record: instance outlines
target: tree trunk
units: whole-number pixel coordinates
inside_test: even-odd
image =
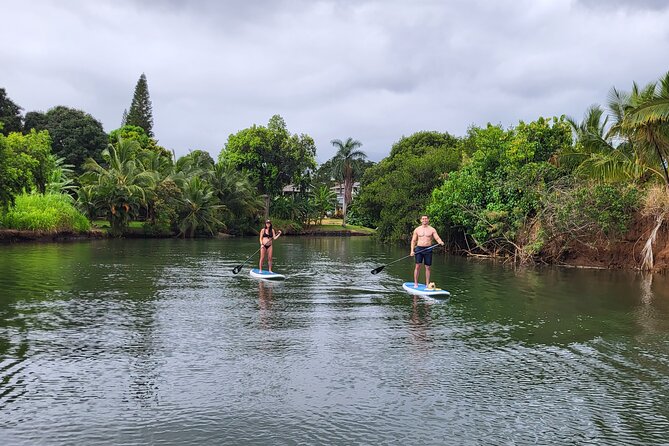
[[[265,220],[269,219],[270,198],[269,194],[266,194],[265,197],[265,212],[264,216]]]
[[[663,154],[656,140],[653,136],[651,136],[652,142],[657,152],[663,171],[665,181],[665,185],[669,190],[669,174],[667,168],[667,160],[663,156]]]
[[[344,180],[344,188],[343,211],[343,226],[346,226],[346,222],[347,210],[348,205],[351,201],[352,197],[351,198],[352,192],[352,178],[348,176]]]

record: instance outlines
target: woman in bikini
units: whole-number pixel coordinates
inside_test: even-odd
[[[278,238],[281,234],[281,229],[275,232],[272,225],[271,220],[267,219],[264,226],[259,232],[259,241],[261,246],[260,253],[259,269],[262,273],[263,264],[266,256],[267,256],[269,271],[272,272],[272,242]]]

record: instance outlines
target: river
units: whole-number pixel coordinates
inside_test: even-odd
[[[258,248],[256,239],[197,240],[108,240],[52,244],[0,245],[0,445],[112,444],[117,445],[158,444],[281,444],[416,444],[669,444],[669,277],[632,272],[552,268],[517,269],[501,263],[435,255],[432,280],[453,294],[442,302],[407,295],[400,284],[412,279],[412,259],[401,260],[373,276],[371,270],[408,254],[407,248],[381,245],[366,237],[280,238],[275,245],[274,270],[288,275],[284,282],[257,281],[247,274],[257,256],[236,275],[231,272]]]

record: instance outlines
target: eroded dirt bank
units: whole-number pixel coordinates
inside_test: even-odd
[[[636,215],[629,230],[617,241],[602,240],[589,244],[578,242],[572,242],[559,258],[558,263],[572,266],[629,269],[641,269],[643,260],[642,251],[648,239],[656,225],[656,221],[652,218]],[[654,265],[652,271],[658,272],[663,271],[669,271],[669,221],[665,220],[658,230],[656,239],[652,246]]]

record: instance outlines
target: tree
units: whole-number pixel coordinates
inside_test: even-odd
[[[101,123],[89,114],[83,111],[62,106],[57,106],[47,111],[44,116],[43,120],[35,113],[34,128],[38,131],[47,129],[52,140],[52,152],[58,158],[64,158],[66,164],[70,164],[74,166],[75,171],[78,175],[84,171],[83,165],[88,158],[92,158],[98,161],[102,160],[101,156],[102,152],[106,148],[108,139]]]
[[[367,157],[365,153],[357,148],[362,147],[362,143],[349,137],[344,143],[338,139],[331,140],[331,144],[337,148],[337,153],[332,159],[334,178],[344,181],[343,218],[343,227],[346,223],[347,206],[352,202],[352,192],[354,181],[359,177],[361,169],[360,163],[365,161]]]
[[[213,235],[217,229],[226,226],[220,221],[219,216],[225,206],[219,204],[212,188],[204,181],[197,176],[193,176],[182,186],[183,194],[178,225],[180,231],[179,235],[183,237],[194,237],[197,229],[203,229]]]
[[[647,159],[654,158],[653,166],[661,171],[667,189],[669,192],[669,172],[668,168],[669,160],[669,71],[658,83],[656,82],[651,83],[641,90],[635,83],[629,97],[629,101],[624,108],[625,114],[619,126],[614,126],[612,130],[628,134],[637,149],[643,151],[639,154],[639,158]]]
[[[215,195],[223,206],[222,215],[228,231],[242,233],[249,230],[259,212],[263,209],[263,201],[257,194],[255,188],[251,183],[247,174],[228,165],[217,163],[207,173],[206,177],[213,190]]]
[[[361,189],[353,204],[360,220],[368,222],[378,229],[377,233],[382,240],[400,240],[407,241],[413,228],[417,225],[418,219],[425,211],[433,190],[443,182],[446,174],[460,167],[463,148],[456,138],[447,133],[422,131],[401,139],[393,144],[390,155],[377,164],[367,169],[361,181]]]
[[[22,129],[22,119],[21,112],[22,108],[17,105],[8,97],[4,88],[0,88],[0,133],[7,135],[11,132],[20,132]]]
[[[609,114],[605,117],[601,107],[591,106],[580,124],[569,118],[577,143],[572,147],[564,150],[560,157],[561,163],[575,167],[575,172],[600,181],[610,182],[617,181],[631,181],[640,184],[654,178],[664,182],[665,187],[669,188],[669,172],[666,167],[669,159],[669,101],[669,72],[658,82],[652,82],[643,88],[634,83],[631,92],[619,91],[614,87],[609,94]]]
[[[178,159],[176,163],[176,170],[184,173],[188,176],[205,174],[211,172],[214,167],[214,161],[210,154],[206,151],[200,150],[194,150]]]
[[[26,189],[36,188],[39,193],[44,194],[49,177],[56,166],[55,165],[55,159],[51,152],[51,141],[48,131],[42,131],[38,132],[33,129],[26,135],[18,132],[10,133],[6,138],[6,144],[13,156],[12,163],[20,176],[24,178],[22,181]]]
[[[127,140],[136,140],[139,144],[139,151],[134,155],[143,161],[147,157],[151,158],[153,153],[166,161],[172,162],[173,154],[162,146],[158,145],[158,141],[149,136],[143,128],[135,125],[123,125],[123,126],[110,132],[109,137],[109,143],[114,144],[120,138]]]
[[[336,199],[336,195],[326,184],[322,184],[312,192],[310,197],[315,210],[315,214],[318,219],[319,224],[322,224],[322,221],[327,212],[333,210],[335,207]]]
[[[102,153],[106,166],[101,165],[93,159],[89,159],[86,164],[87,173],[81,176],[84,192],[80,193],[80,198],[84,198],[86,202],[82,203],[83,207],[90,207],[90,202],[94,203],[95,209],[103,213],[110,224],[112,234],[118,236],[124,232],[132,218],[138,215],[140,207],[146,205],[148,192],[155,182],[155,176],[153,172],[144,170],[141,165],[131,155],[138,150],[136,141],[126,141],[121,139],[114,145],[110,144]]]
[[[229,136],[226,146],[219,155],[219,161],[232,167],[246,172],[260,193],[265,196],[265,217],[269,216],[269,207],[272,197],[279,195],[284,187],[299,178],[306,170],[315,168],[315,145],[312,138],[307,135],[290,135],[286,127],[285,121],[278,115],[274,115],[270,120],[267,127],[255,125]]]
[[[13,205],[15,198],[22,190],[30,185],[30,178],[24,172],[28,169],[17,169],[16,161],[25,161],[15,155],[13,150],[7,143],[7,139],[4,135],[0,133],[0,210],[5,209],[10,205]]]
[[[649,170],[643,167],[637,160],[631,143],[627,139],[620,141],[616,146],[608,135],[610,125],[609,116],[605,116],[602,108],[597,105],[592,105],[586,112],[582,121],[578,123],[572,118],[566,118],[571,127],[574,138],[574,145],[566,146],[558,155],[559,164],[565,167],[578,176],[595,179],[602,182],[641,182],[648,176]]]
[[[31,129],[42,130],[47,129],[47,118],[45,113],[40,111],[32,111],[25,114],[23,130],[24,128],[24,133],[28,133]]]
[[[134,125],[143,128],[147,135],[150,137],[154,136],[152,129],[153,125],[152,108],[152,104],[149,95],[148,85],[146,77],[144,73],[142,73],[136,85],[131,105],[126,117],[125,115],[124,125]]]
[[[492,255],[503,253],[518,255],[521,261],[529,260],[541,244],[541,231],[537,231],[535,224],[542,207],[542,198],[557,180],[565,175],[566,171],[545,160],[571,145],[571,130],[563,118],[539,119],[528,124],[521,122],[514,128],[506,130],[499,126],[488,125],[484,128],[471,127],[462,144],[466,152],[475,149],[463,162],[463,166],[459,170],[448,173],[441,186],[432,191],[432,199],[427,211],[436,225],[446,228],[458,228],[453,231],[467,238],[467,246]]]

